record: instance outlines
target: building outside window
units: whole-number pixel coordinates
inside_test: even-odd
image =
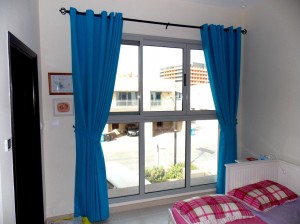
[[[209,84],[203,51],[200,42],[171,39],[161,39],[134,35],[125,35],[121,48],[114,92],[111,106],[110,115],[102,136],[101,141],[105,159],[110,202],[119,202],[169,194],[173,194],[210,188],[215,186],[217,170],[217,156],[219,129]]]
[[[161,92],[151,92],[151,106],[161,106]]]

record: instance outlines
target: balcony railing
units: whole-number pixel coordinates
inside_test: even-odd
[[[161,100],[151,100],[151,106],[161,106]]]
[[[116,106],[128,107],[131,106],[138,106],[138,100],[117,100],[116,102]]]

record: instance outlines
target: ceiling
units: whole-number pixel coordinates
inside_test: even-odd
[[[264,0],[182,0],[185,1],[195,2],[197,3],[210,5],[222,7],[238,9],[239,8],[244,8],[251,7],[263,1]]]

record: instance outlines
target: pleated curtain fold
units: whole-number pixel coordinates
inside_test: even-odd
[[[206,62],[211,89],[218,119],[220,127],[220,132],[218,156],[217,190],[217,193],[221,194],[225,193],[225,168],[224,164],[236,162],[237,156],[237,133],[236,129],[239,92],[240,73],[241,51],[241,28],[234,29],[230,27],[225,30],[223,25],[208,25],[206,24],[202,26],[201,33],[201,38]]]
[[[72,71],[74,94],[75,116],[76,156],[75,185],[74,208],[75,216],[86,216],[92,222],[106,220],[109,216],[109,211],[105,164],[103,153],[100,141],[100,137],[108,118],[114,88],[121,42],[123,21],[121,13],[112,13],[102,12],[100,17],[94,15],[93,10],[87,10],[85,15],[78,14],[76,8],[70,8],[71,32],[72,64]]]

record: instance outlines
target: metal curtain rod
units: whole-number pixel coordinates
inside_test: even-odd
[[[135,19],[127,18],[122,18],[124,22],[125,21],[138,22],[143,23],[154,24],[161,25],[165,25],[167,30],[168,26],[184,27],[187,28],[203,29],[203,27],[201,26],[199,26],[185,25],[181,24],[169,23],[152,21],[144,20]],[[64,14],[71,12],[63,7],[59,10],[62,13],[60,14],[66,15]],[[244,36],[247,32],[247,31],[248,30],[245,29],[241,30],[241,32]],[[77,12],[77,14],[83,15],[87,14],[84,12]],[[98,14],[95,14],[96,17],[100,17],[102,15]],[[224,30],[228,30],[226,27]]]

